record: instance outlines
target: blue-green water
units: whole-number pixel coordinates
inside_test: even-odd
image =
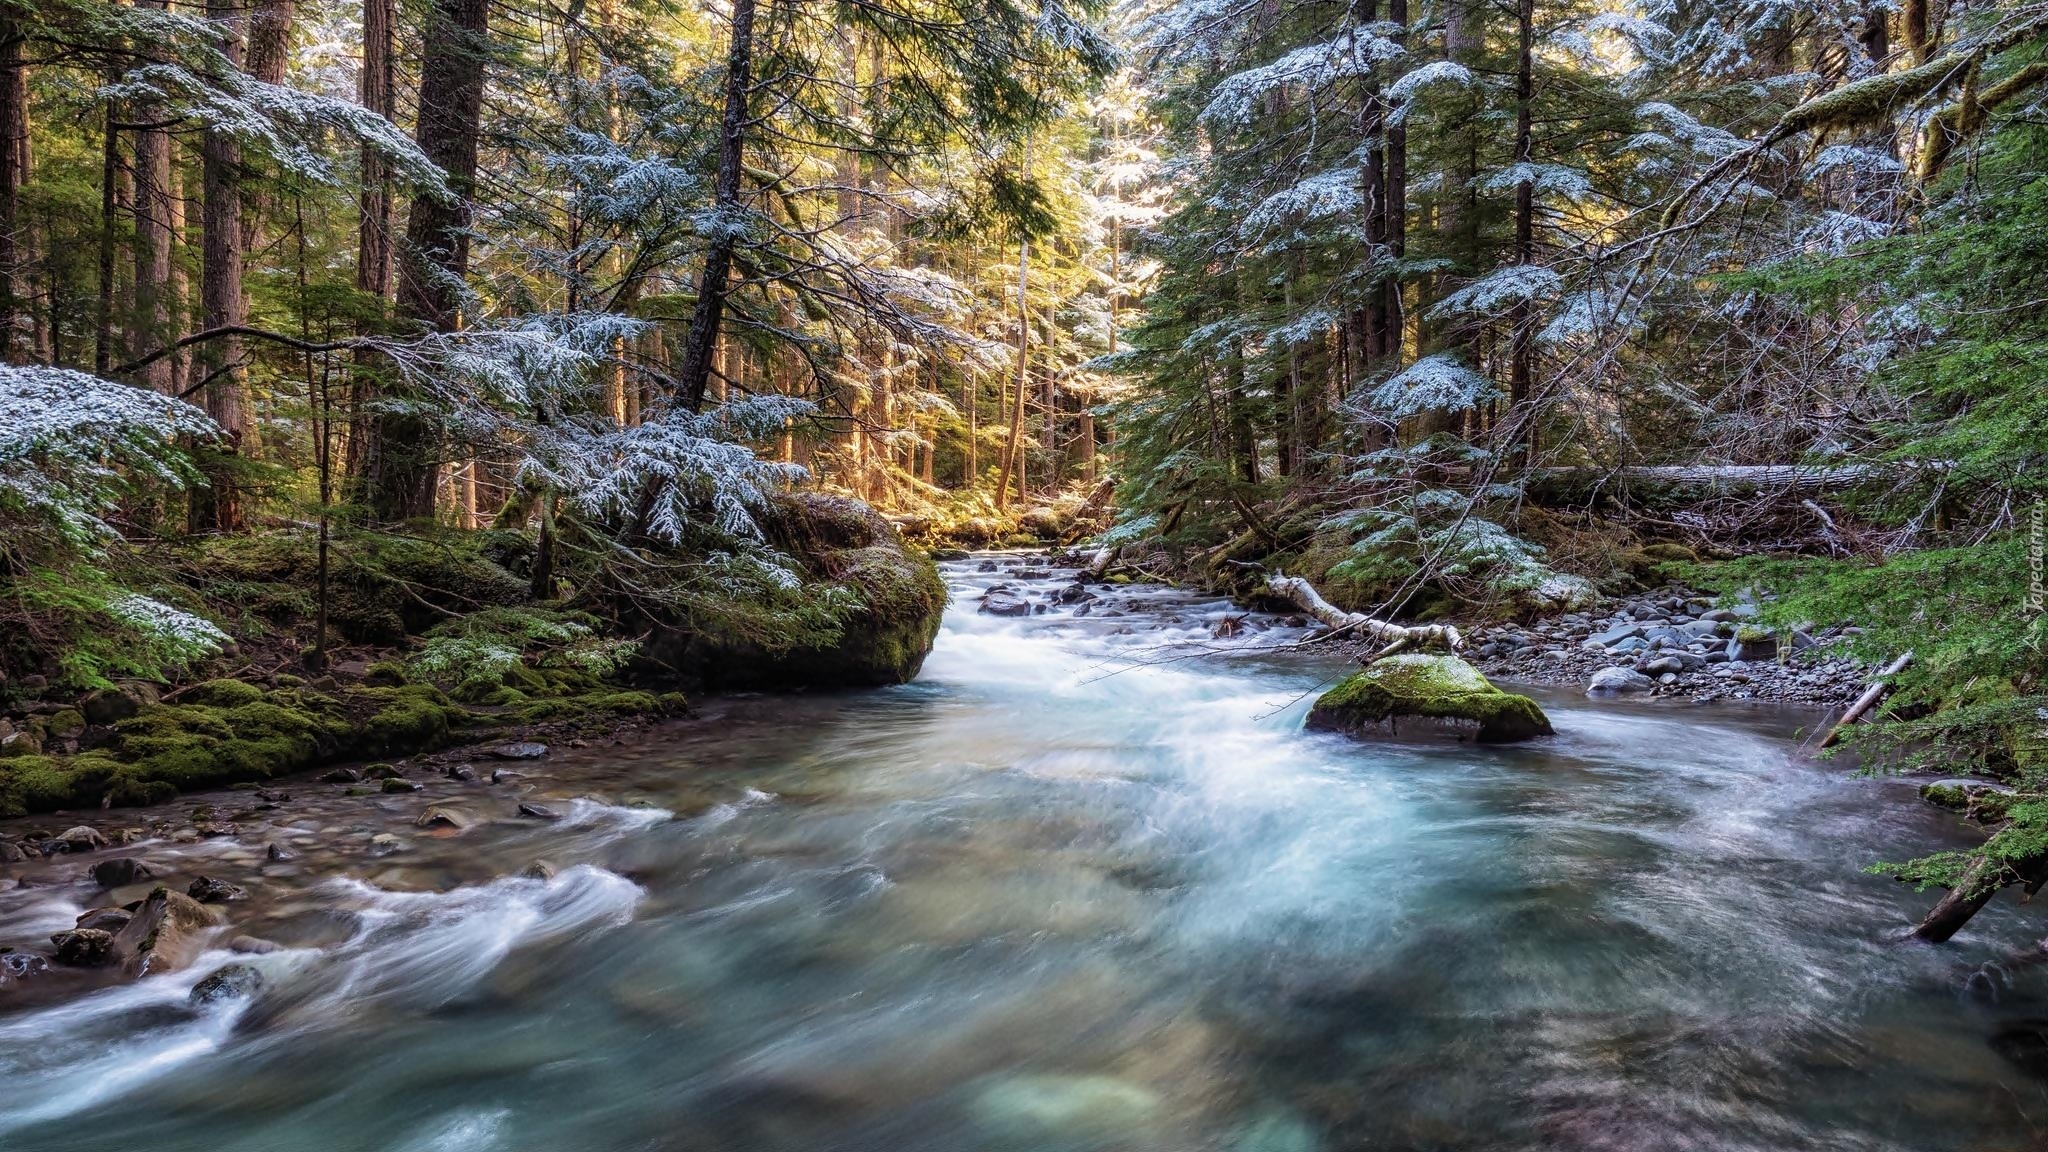
[[[357,798],[275,831],[301,850],[301,865],[265,863],[255,845],[142,846],[259,888],[237,927],[295,946],[254,960],[269,977],[255,1002],[190,1010],[186,990],[219,962],[54,1004],[0,1001],[0,1149],[672,1150],[676,1152],[1333,1152],[1340,1149],[1970,1149],[2036,1147],[2048,1104],[2026,1021],[2048,1015],[2048,971],[1992,961],[2031,949],[2032,919],[2001,902],[1945,949],[1898,939],[1933,898],[1859,871],[1867,862],[1965,839],[1961,825],[1905,799],[1908,787],[1797,760],[1794,714],[1727,708],[1601,704],[1546,694],[1559,736],[1513,749],[1365,744],[1299,731],[1308,692],[1339,666],[1304,656],[1194,655],[1221,606],[1150,590],[1122,593],[1124,615],[980,617],[971,598],[994,577],[958,565],[948,626],[917,684],[865,695],[724,701],[716,718],[544,761],[536,793],[573,814],[563,825],[515,822],[504,786],[435,785],[492,820],[455,838],[409,834],[395,855],[372,857],[351,847],[383,827],[405,828],[420,799]],[[49,882],[0,894],[0,931],[66,923],[92,896]],[[561,869],[551,881],[516,875],[541,856]]]

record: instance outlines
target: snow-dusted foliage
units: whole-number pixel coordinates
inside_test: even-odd
[[[194,479],[176,438],[211,439],[219,430],[198,408],[173,398],[67,369],[0,366],[0,531],[49,534],[77,546],[90,546],[113,532],[101,517],[136,478],[176,488]]]
[[[1524,162],[1507,165],[1481,178],[1478,183],[1481,190],[1489,194],[1498,195],[1513,192],[1522,182],[1530,183],[1538,197],[1555,197],[1570,201],[1582,201],[1592,197],[1593,191],[1586,174],[1580,170],[1553,163]]]
[[[1629,140],[1628,147],[1638,150],[1678,147],[1687,152],[1706,159],[1717,159],[1735,151],[1743,145],[1740,138],[1723,129],[1706,125],[1672,105],[1664,102],[1651,102],[1636,109],[1637,116],[1653,127]]]
[[[779,396],[765,396],[729,404],[708,415],[674,410],[661,411],[640,425],[624,428],[563,423],[543,429],[522,465],[522,472],[546,482],[593,519],[631,526],[637,522],[652,539],[680,545],[693,524],[702,525],[730,537],[757,539],[762,535],[754,517],[774,490],[806,477],[802,467],[763,460],[738,439],[778,434],[786,421],[813,410],[807,402]]]
[[[309,180],[332,181],[335,176],[324,146],[329,133],[350,137],[384,156],[398,175],[427,195],[448,196],[444,175],[399,126],[351,101],[257,80],[221,62],[201,72],[173,62],[141,65],[101,91],[102,98],[133,101],[158,107],[232,136],[246,146],[257,148],[288,170]]]
[[[1245,215],[1240,227],[1242,235],[1257,236],[1277,228],[1354,215],[1361,210],[1363,203],[1359,172],[1355,165],[1312,174],[1271,195]]]
[[[231,638],[211,621],[149,597],[128,593],[111,598],[104,606],[108,615],[142,635],[161,656],[173,661],[187,661],[218,652]]]
[[[1320,86],[1340,78],[1368,75],[1376,66],[1403,55],[1403,48],[1386,34],[1395,30],[1386,25],[1368,24],[1353,28],[1328,41],[1292,50],[1271,63],[1232,74],[1217,84],[1201,118],[1214,124],[1234,126],[1249,123],[1269,93],[1292,86]]]
[[[1467,315],[1498,317],[1516,305],[1551,298],[1561,291],[1564,282],[1559,274],[1541,265],[1506,265],[1449,294],[1427,313],[1433,318]]]
[[[1500,393],[1492,381],[1448,355],[1439,354],[1422,358],[1373,389],[1368,398],[1368,406],[1376,414],[1389,419],[1402,419],[1426,412],[1453,412],[1466,410],[1499,397]]]

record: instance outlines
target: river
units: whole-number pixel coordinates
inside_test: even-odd
[[[1105,601],[1012,620],[975,614],[979,591],[1024,561],[948,564],[956,599],[921,679],[899,689],[839,696],[729,699],[635,744],[552,756],[528,785],[570,817],[551,826],[513,820],[507,786],[468,785],[467,802],[492,819],[460,836],[411,836],[394,855],[321,855],[323,846],[406,825],[420,798],[348,798],[362,816],[317,812],[278,829],[300,860],[267,862],[246,845],[137,845],[131,853],[245,878],[259,892],[236,926],[290,946],[255,958],[216,953],[194,969],[51,1003],[0,997],[0,1147],[16,1152],[116,1150],[662,1150],[666,1152],[1335,1152],[1342,1149],[1933,1150],[2039,1146],[2048,1108],[2048,969],[2000,961],[2030,949],[2035,921],[2002,898],[1949,947],[1910,944],[1900,933],[1934,898],[1861,871],[1869,862],[1967,841],[1957,821],[1910,801],[1909,782],[1863,778],[1795,755],[1803,713],[1731,705],[1617,704],[1539,692],[1560,734],[1514,748],[1362,743],[1300,731],[1313,690],[1343,668],[1332,658],[1255,650],[1301,635],[1279,625],[1209,642],[1228,606],[1162,589],[1113,589]],[[94,893],[45,879],[0,895],[0,934],[63,928]],[[188,1008],[196,979],[230,959],[256,964],[267,982],[255,999]],[[518,874],[539,857],[558,869],[548,880]]]

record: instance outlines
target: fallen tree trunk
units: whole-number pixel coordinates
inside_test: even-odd
[[[1402,626],[1359,613],[1347,612],[1328,602],[1303,578],[1276,573],[1267,579],[1267,589],[1271,594],[1296,604],[1310,617],[1337,631],[1356,631],[1384,644],[1382,649],[1363,662],[1368,663],[1410,648],[1436,645],[1458,652],[1463,646],[1463,638],[1455,627],[1447,625]]]
[[[1845,730],[1860,719],[1885,693],[1889,686],[1888,680],[1899,673],[1910,664],[1914,654],[1908,650],[1882,670],[1859,697],[1844,713],[1820,744],[1821,749],[1831,747],[1840,740]]]
[[[1912,931],[1912,936],[1933,943],[1945,942],[1958,932],[2002,888],[2015,883],[2021,884],[2029,897],[2048,879],[2048,856],[2034,856],[2015,861],[1979,857]]]
[[[1683,492],[1817,492],[1905,476],[1919,471],[1940,472],[1950,467],[1945,461],[1919,464],[1851,464],[1824,466],[1790,465],[1706,465],[1599,467],[1556,467],[1532,469],[1528,475],[1528,490],[1533,497],[1559,499],[1590,495],[1605,489],[1660,488]]]
[[[1121,550],[1121,546],[1104,546],[1097,550],[1084,570],[1085,578],[1099,580],[1103,578]]]

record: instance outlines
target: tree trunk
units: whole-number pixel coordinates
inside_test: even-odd
[[[0,360],[19,364],[30,359],[21,336],[25,320],[19,206],[20,191],[26,171],[28,77],[22,58],[23,30],[16,5],[0,3]]]
[[[122,170],[117,109],[114,100],[106,101],[102,139],[100,229],[98,239],[97,290],[94,351],[94,372],[106,377],[112,365],[117,284],[116,265],[118,220],[122,205],[118,190]]]
[[[428,20],[423,54],[416,143],[446,175],[451,197],[417,196],[412,202],[399,263],[396,304],[401,315],[423,328],[446,333],[460,329],[469,256],[469,237],[488,44],[488,0],[436,0]],[[432,517],[439,480],[442,429],[439,420],[418,408],[378,413],[366,487],[371,514],[383,523]]]
[[[752,81],[753,31],[758,0],[733,0],[728,52],[725,100],[721,123],[713,208],[718,223],[707,250],[677,378],[684,406],[691,412],[701,411],[706,394],[725,305],[734,256],[744,224],[741,190]]]
[[[1509,396],[1515,415],[1510,432],[1520,440],[1514,454],[1525,463],[1533,456],[1536,446],[1534,415],[1529,409],[1533,388],[1533,310],[1527,299],[1517,302],[1510,313],[1511,339]],[[1519,43],[1516,72],[1517,99],[1515,149],[1516,163],[1525,166],[1532,162],[1534,0],[1518,0]],[[1515,255],[1518,266],[1534,263],[1534,183],[1524,168],[1524,178],[1517,183],[1515,195]]]
[[[389,165],[381,153],[366,144],[359,152],[357,291],[380,301],[380,317],[392,298],[394,282],[394,207]],[[391,120],[395,115],[395,0],[362,0],[363,60],[359,81],[359,101],[365,109]],[[359,349],[352,355],[350,425],[343,473],[352,489],[360,485],[369,466],[375,430],[364,405],[378,394],[378,378],[386,363],[373,349]],[[373,335],[380,325],[367,319],[356,326],[357,336]]]
[[[157,104],[143,104],[136,108],[137,121],[146,126],[136,130],[134,142],[134,288],[136,307],[127,331],[127,359],[136,360],[175,338],[172,287],[174,219],[173,202],[177,195],[173,188],[171,140],[167,129],[153,126],[165,120],[168,112]],[[141,370],[138,382],[156,391],[171,392],[176,357],[164,357]],[[168,8],[168,0],[138,0],[138,7],[162,11]]]
[[[1009,482],[1014,470],[1021,474],[1023,450],[1022,440],[1026,397],[1029,390],[1029,336],[1028,288],[1030,243],[1028,237],[1020,240],[1018,268],[1018,366],[1015,395],[1005,448],[999,471],[996,504],[999,512],[1007,509]],[[1028,178],[1029,168],[1029,146],[1026,142],[1025,170]],[[1021,500],[1023,484],[1020,474],[1018,487]]]
[[[207,329],[244,325],[246,319],[243,285],[242,176],[240,146],[225,131],[207,130],[202,137],[202,177],[203,181],[201,287],[202,324]],[[203,401],[207,413],[224,431],[219,450],[231,458],[242,450],[247,424],[247,384],[240,338],[228,337],[202,343],[194,364],[203,382]],[[208,487],[192,492],[189,523],[191,531],[235,531],[243,521],[232,465],[208,469]],[[207,16],[224,30],[222,49],[232,66],[242,66],[248,10],[237,5],[211,0]]]

